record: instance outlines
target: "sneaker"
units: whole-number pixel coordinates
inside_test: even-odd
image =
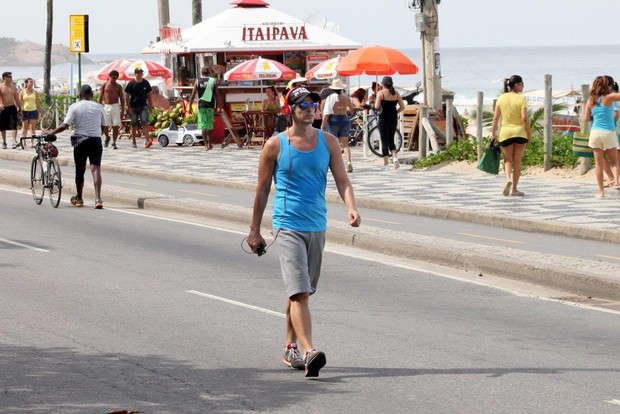
[[[7,145],[6,142],[3,142],[2,144],[2,148],[5,149],[7,149]]]
[[[115,143],[113,143],[111,147],[114,151],[115,150],[118,149]]]
[[[389,171],[390,167],[389,169],[389,165],[384,165],[383,168],[384,171]]]
[[[77,207],[83,207],[84,205],[83,199],[80,198],[79,199],[77,195],[76,196],[72,196],[70,200],[71,204]]]
[[[103,201],[100,199],[96,199],[95,202],[95,209],[103,209]]]
[[[353,168],[351,163],[350,161],[347,165],[347,171],[348,173],[352,173],[353,172]]]
[[[287,346],[284,353],[282,361],[288,366],[292,369],[303,370],[305,367],[304,359],[301,356],[296,344],[294,343]]]
[[[21,142],[19,141],[17,141],[13,143],[12,148],[12,149],[16,149],[20,147],[21,147]]]
[[[137,148],[137,145],[135,141],[133,141],[132,144],[132,148]]]
[[[324,353],[320,351],[316,351],[315,349],[311,349],[306,352],[304,357],[305,369],[305,377],[318,377],[320,369],[325,366],[326,362],[326,357]]]
[[[152,145],[152,141],[147,141],[145,144],[145,148],[150,148]]]
[[[110,142],[110,138],[106,138],[104,143],[104,147],[107,148],[108,148]]]
[[[398,159],[395,158],[394,161],[394,168],[397,169],[400,167],[400,163]]]

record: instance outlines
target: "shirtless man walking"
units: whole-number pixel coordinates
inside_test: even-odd
[[[107,148],[110,141],[109,130],[111,125],[113,134],[112,149],[117,149],[116,143],[119,133],[121,122],[121,111],[125,106],[125,99],[122,86],[116,82],[120,74],[115,69],[109,72],[109,80],[102,86],[100,95],[98,101],[100,104],[104,104],[104,108],[106,115],[106,125],[104,129],[105,141],[105,147]]]
[[[6,136],[6,131],[9,130],[13,132],[13,149],[21,146],[21,141],[17,141],[17,129],[18,115],[21,110],[21,103],[17,89],[13,83],[11,72],[4,72],[2,75],[2,83],[0,83],[0,130],[2,137],[2,148],[7,149]]]

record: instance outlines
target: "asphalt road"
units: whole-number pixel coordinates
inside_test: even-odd
[[[326,352],[328,363],[317,381],[309,381],[280,363],[284,327],[282,283],[280,279],[276,244],[261,258],[241,252],[240,245],[248,229],[175,216],[158,217],[133,208],[77,209],[64,203],[55,211],[48,203],[36,207],[27,191],[3,190],[0,273],[0,413],[103,413],[122,409],[156,413],[258,412],[421,413],[620,413],[620,315],[520,295],[461,280],[457,272],[438,272],[426,264],[369,260],[367,253],[328,245],[318,292],[312,299],[315,345]]]

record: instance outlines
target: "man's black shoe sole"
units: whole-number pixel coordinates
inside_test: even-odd
[[[319,370],[326,365],[326,355],[320,351],[313,354],[307,363],[306,367],[305,376],[310,378],[319,376]]]

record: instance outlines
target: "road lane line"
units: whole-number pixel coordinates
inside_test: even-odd
[[[180,190],[180,192],[192,194],[208,196],[209,197],[218,197],[218,195],[216,194],[201,192],[186,190]]]
[[[595,255],[598,257],[610,259],[616,260],[620,260],[620,257],[611,256],[603,255]]]
[[[611,404],[618,405],[620,406],[620,400],[616,399],[611,399],[613,400],[603,400],[606,402]]]
[[[368,218],[369,217],[364,217],[364,221],[368,221],[381,223],[388,224],[399,225],[404,223],[401,222],[396,222],[383,220]]]
[[[21,243],[9,240],[2,238],[0,238],[0,242],[25,248],[36,251],[42,252],[49,253],[50,251]]]
[[[117,183],[133,185],[144,186],[148,186],[149,184],[134,182],[118,180],[114,181]]]
[[[480,235],[468,233],[458,233],[458,234],[471,237],[478,238],[486,239],[490,240],[499,241],[518,244],[525,244],[525,242],[507,239],[498,238]]]
[[[193,290],[189,290],[185,293],[188,293],[208,298],[212,299],[237,306],[242,307],[275,316],[286,318],[285,314],[277,312],[267,309],[251,305],[217,296]]]

